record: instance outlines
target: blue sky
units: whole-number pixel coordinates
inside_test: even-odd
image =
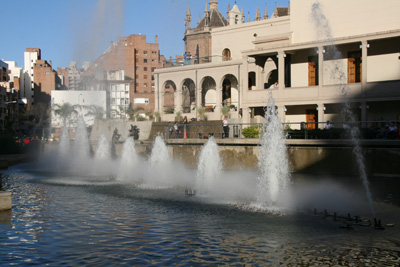
[[[192,27],[196,26],[199,14],[203,17],[206,4],[210,0],[0,0],[1,12],[1,19],[3,23],[0,45],[0,59],[17,62],[19,67],[23,67],[23,55],[26,48],[31,47],[40,48],[42,52],[42,59],[53,62],[53,68],[62,67],[67,67],[72,60],[79,62],[90,61],[96,58],[107,49],[111,41],[116,41],[118,36],[128,36],[132,34],[142,34],[147,36],[147,42],[154,43],[156,34],[159,38],[159,46],[161,54],[167,57],[183,53],[184,45],[183,39],[185,14],[189,3],[192,15]],[[237,0],[237,5],[244,10],[246,18],[250,13],[250,20],[254,20],[256,10],[260,8],[263,17],[266,3],[269,15],[273,12],[276,1],[278,6],[288,6],[288,0]],[[229,3],[233,7],[235,0],[218,0],[219,9],[225,17]]]

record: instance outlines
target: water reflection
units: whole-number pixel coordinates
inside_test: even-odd
[[[59,265],[177,265],[185,266],[202,265],[248,265],[271,266],[284,265],[291,266],[303,264],[331,265],[338,264],[378,265],[383,262],[389,265],[399,264],[399,253],[400,235],[396,227],[381,231],[375,230],[371,227],[360,227],[355,225],[353,230],[343,229],[338,226],[342,223],[320,215],[298,213],[281,216],[252,211],[231,205],[198,201],[170,189],[147,189],[116,181],[107,181],[100,176],[97,182],[86,177],[83,184],[62,182],[62,176],[54,177],[49,174],[24,172],[19,166],[5,172],[6,190],[13,192],[13,211],[0,214],[0,242],[2,255],[0,261],[2,265],[20,264]],[[397,207],[383,202],[377,204],[378,216],[388,221],[396,222],[399,213]]]

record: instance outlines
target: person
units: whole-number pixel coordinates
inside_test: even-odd
[[[184,138],[187,139],[188,137],[188,120],[186,115],[183,120],[184,130]]]
[[[344,124],[343,122],[343,129],[350,129],[350,125],[345,122]]]
[[[178,122],[175,122],[174,127],[175,134],[174,138],[178,138],[179,129],[178,124]]]
[[[332,123],[329,121],[327,121],[327,123],[325,127],[325,129],[329,130],[330,129],[334,127]]]
[[[229,138],[229,128],[228,123],[227,116],[224,116],[223,124],[224,138]]]
[[[168,138],[172,138],[172,134],[174,129],[172,123],[170,123],[168,130],[169,133]]]

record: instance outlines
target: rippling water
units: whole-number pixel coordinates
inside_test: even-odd
[[[213,266],[217,265],[242,266],[291,266],[313,264],[324,266],[337,264],[363,266],[395,266],[399,264],[400,236],[396,226],[382,231],[367,227],[354,226],[352,230],[340,228],[343,223],[318,215],[299,213],[288,214],[283,216],[256,212],[238,208],[234,205],[205,202],[195,197],[186,197],[183,191],[168,188],[156,189],[139,187],[132,184],[116,182],[106,177],[66,177],[54,174],[24,171],[24,166],[17,166],[3,172],[3,188],[13,194],[13,211],[0,212],[0,265],[87,265],[100,266],[125,264],[129,266]],[[395,205],[377,202],[377,210],[381,218],[394,223],[398,219],[399,210]]]

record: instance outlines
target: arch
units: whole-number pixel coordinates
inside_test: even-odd
[[[278,71],[276,63],[270,56],[266,61],[264,65],[264,89],[273,88],[278,81]]]
[[[216,84],[215,80],[211,77],[207,76],[202,79],[201,83],[201,106],[206,107],[206,111],[212,111],[213,109],[215,105],[216,107]]]
[[[172,81],[170,80],[168,80],[164,82],[163,87],[163,103],[164,103],[163,107],[163,111],[167,114],[173,114],[175,110],[175,94],[174,94],[177,90],[176,84]]]
[[[252,71],[248,73],[248,90],[252,90],[254,85],[255,88],[256,82],[256,72]]]
[[[195,88],[195,84],[193,80],[189,78],[188,78],[183,81],[182,86],[182,105],[183,113],[190,113],[195,109],[196,103]]]
[[[226,47],[223,51],[222,55],[223,57],[223,61],[227,61],[231,60],[231,51],[227,48]]]
[[[238,88],[238,80],[235,76],[231,74],[228,74],[223,77],[222,82],[222,102],[223,106],[228,106],[233,105],[238,106],[238,95],[239,97]]]

